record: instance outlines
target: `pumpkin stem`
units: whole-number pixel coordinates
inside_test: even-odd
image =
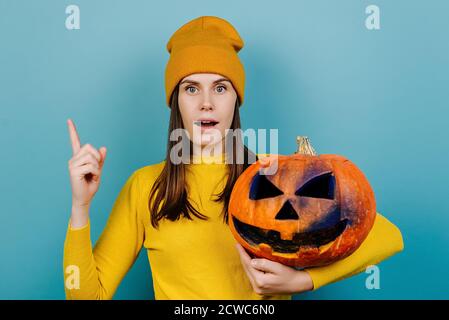
[[[298,145],[298,148],[295,154],[311,155],[315,156],[316,154],[316,152],[312,146],[308,137],[306,136],[297,136],[296,141]]]

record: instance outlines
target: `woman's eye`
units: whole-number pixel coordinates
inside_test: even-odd
[[[225,91],[226,90],[226,86],[222,85],[221,85],[217,87],[218,92],[221,93]],[[218,90],[219,88],[223,88],[223,90]]]
[[[191,86],[189,86],[184,89],[190,93],[194,93],[196,92],[189,89],[193,89],[196,90],[196,88]]]

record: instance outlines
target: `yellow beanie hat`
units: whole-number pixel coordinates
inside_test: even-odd
[[[240,36],[234,27],[227,21],[221,18],[213,16],[202,16],[188,22],[178,29],[171,37],[168,42],[166,47],[170,55],[165,72],[166,103],[170,108],[170,99],[173,91],[180,80],[189,75],[195,73],[215,73],[220,74],[228,78],[232,83],[236,91],[240,101],[240,105],[243,104],[244,93],[245,75],[244,68],[237,54],[244,44]]]

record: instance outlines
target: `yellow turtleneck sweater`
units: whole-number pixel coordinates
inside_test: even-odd
[[[145,166],[133,172],[127,180],[115,201],[106,226],[93,248],[90,237],[90,219],[85,227],[72,228],[69,219],[64,247],[64,256],[63,263],[65,280],[74,275],[72,265],[79,268],[79,288],[65,286],[66,299],[111,299],[121,281],[133,264],[143,245],[147,252],[152,271],[155,299],[291,299],[291,295],[264,295],[255,293],[241,263],[235,244],[236,242],[228,226],[222,222],[221,210],[224,204],[211,201],[211,195],[222,190],[226,181],[226,164],[210,163],[188,164],[186,173],[188,195],[195,207],[202,213],[208,216],[210,220],[201,220],[193,216],[194,220],[181,219],[176,221],[160,220],[159,229],[152,228],[147,202],[148,196],[152,185],[164,166],[165,160],[157,164]],[[345,278],[365,270],[367,266],[378,263],[403,249],[402,237],[398,228],[378,213],[373,227],[368,236],[359,248],[350,256],[328,266],[304,269],[311,275],[315,290],[325,285]]]

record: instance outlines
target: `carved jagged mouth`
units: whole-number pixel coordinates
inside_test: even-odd
[[[233,216],[233,222],[236,229],[240,236],[251,245],[258,245],[262,243],[268,244],[272,248],[273,252],[286,253],[294,253],[298,251],[301,246],[309,246],[318,247],[329,243],[337,238],[345,229],[348,223],[348,219],[341,220],[334,226],[317,230],[299,233],[295,233],[292,240],[287,240],[281,239],[280,234],[278,231],[259,228],[242,222]]]

